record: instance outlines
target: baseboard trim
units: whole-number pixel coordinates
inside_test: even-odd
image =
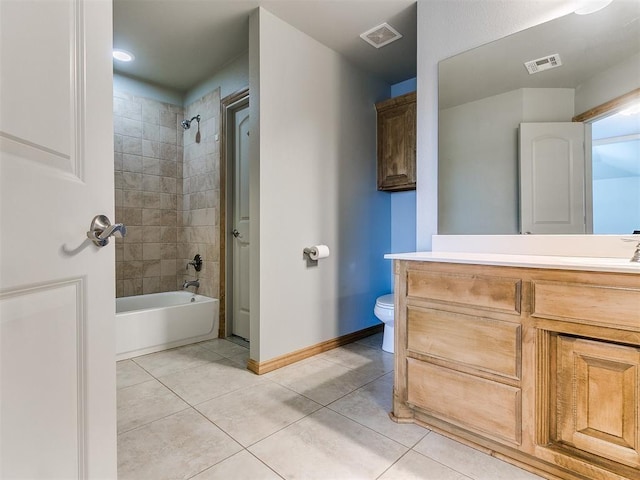
[[[361,339],[376,333],[382,332],[384,328],[384,323],[370,327],[307,347],[263,362],[258,362],[252,359],[247,362],[247,368],[256,374],[261,375],[297,362],[315,355]]]

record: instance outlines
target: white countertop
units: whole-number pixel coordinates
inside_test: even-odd
[[[631,262],[625,258],[587,257],[528,255],[485,253],[433,252],[411,252],[384,255],[386,259],[453,263],[510,266],[533,268],[541,268],[615,272],[640,274],[640,263]]]

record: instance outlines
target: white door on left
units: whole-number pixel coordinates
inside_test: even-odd
[[[108,0],[0,0],[1,65],[0,70],[0,479],[47,479],[116,478],[114,302],[114,244],[98,248],[85,237],[92,218],[99,213],[114,216],[112,97],[112,2]]]

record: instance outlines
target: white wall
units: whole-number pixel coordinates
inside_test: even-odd
[[[499,0],[487,1],[465,0],[418,0],[417,92],[417,185],[417,250],[431,250],[431,236],[437,233],[438,211],[438,61],[505,36],[552,19],[573,11],[580,2],[576,0]]]
[[[439,234],[519,234],[519,205],[518,130],[520,122],[569,122],[574,114],[574,89],[540,89],[526,88],[515,90],[442,110],[439,115],[439,146],[438,197],[439,206],[438,229]]]
[[[259,242],[254,230],[251,236],[254,259],[260,263],[251,272],[259,276],[259,298],[252,298],[251,308],[253,321],[259,322],[259,346],[254,346],[254,330],[251,334],[251,359],[263,361],[377,324],[373,311],[376,296],[390,290],[390,264],[382,258],[390,247],[390,200],[388,194],[376,191],[376,115],[374,103],[389,97],[389,86],[367,76],[337,54],[261,8],[251,21],[251,49],[259,48],[259,56],[250,53],[250,86],[253,100],[259,102],[259,158],[252,158],[252,175],[259,174],[259,203],[252,211],[252,228],[259,227]],[[311,268],[303,258],[303,248],[320,243],[330,246],[331,256]]]
[[[593,77],[580,86],[576,90],[576,114],[580,114],[596,106],[600,105],[640,87],[640,54],[637,54],[620,63]]]
[[[246,52],[237,57],[223,67],[216,73],[193,88],[186,93],[184,104],[187,105],[192,103],[216,88],[221,87],[220,98],[222,99],[229,95],[247,87],[249,83],[249,53]]]

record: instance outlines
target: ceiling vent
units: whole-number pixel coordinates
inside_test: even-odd
[[[398,39],[402,38],[402,35],[387,23],[384,23],[361,34],[360,37],[375,48],[380,48]]]
[[[525,62],[524,64],[529,74],[539,73],[539,72],[561,66],[562,64],[559,54],[555,54],[533,60]]]

